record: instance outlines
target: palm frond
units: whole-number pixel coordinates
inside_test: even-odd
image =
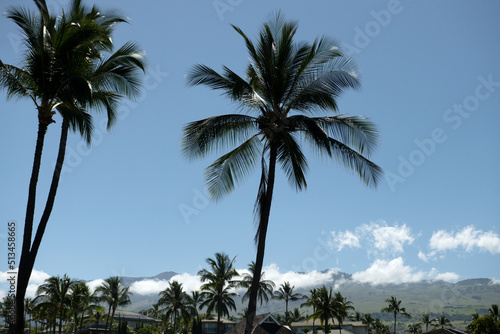
[[[241,181],[252,170],[255,165],[255,159],[259,156],[262,145],[257,135],[254,135],[235,149],[222,156],[207,168],[206,175],[208,191],[212,198],[218,200],[227,194],[234,190],[235,184]]]
[[[32,99],[36,106],[37,103],[36,97],[32,95],[31,91],[34,84],[30,76],[27,72],[20,68],[11,65],[5,64],[0,60],[0,87],[5,88],[7,92],[7,98],[20,98],[28,96]]]
[[[292,185],[298,190],[306,189],[307,183],[305,177],[305,173],[308,168],[307,160],[302,152],[300,146],[292,133],[284,132],[280,138],[277,148],[277,158],[291,185]]]
[[[362,181],[368,186],[376,186],[383,173],[382,169],[377,165],[346,145],[334,139],[330,138],[330,145],[334,155],[336,155],[340,163],[355,173],[358,174]]]
[[[192,122],[186,125],[183,130],[183,137],[181,147],[183,154],[189,158],[198,158],[211,152],[216,151],[238,144],[243,140],[247,140],[249,136],[255,134],[258,130],[256,119],[250,116],[237,114],[228,114],[230,115],[215,116],[203,120]]]
[[[331,152],[328,145],[328,136],[333,138],[352,148],[356,149],[359,153],[369,155],[373,149],[377,146],[378,138],[378,133],[373,123],[361,116],[350,116],[340,115],[312,118],[302,115],[295,115],[288,118],[298,127],[299,131],[304,131],[305,135],[311,137],[316,143],[316,145],[326,148],[326,152],[331,156]]]

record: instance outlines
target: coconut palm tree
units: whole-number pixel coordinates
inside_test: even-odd
[[[410,314],[406,312],[406,311],[405,307],[401,307],[401,301],[398,301],[396,297],[392,296],[391,297],[391,298],[385,300],[385,301],[388,305],[380,311],[383,312],[393,313],[394,319],[394,334],[396,334],[397,319],[397,315],[400,314],[405,316],[409,318],[411,318]]]
[[[301,307],[307,307],[305,306],[311,307],[313,308],[313,312],[311,316],[308,317],[308,320],[312,319],[313,320],[312,329],[313,334],[316,332],[315,327],[315,320],[317,319],[315,315],[314,316],[315,312],[317,303],[318,289],[313,288],[308,292],[310,292],[310,296],[308,297],[306,296],[307,299],[305,303],[301,304]]]
[[[341,292],[336,292],[335,294],[335,298],[338,302],[339,304],[339,308],[337,312],[337,315],[336,320],[338,321],[339,325],[339,333],[341,334],[342,333],[342,329],[341,325],[343,324],[344,319],[348,317],[348,312],[354,310],[354,307],[352,306],[352,302],[347,299],[347,298],[342,296]]]
[[[189,294],[188,297],[188,303],[192,320],[192,334],[200,334],[202,329],[201,328],[201,321],[199,312],[198,312],[201,304],[204,300],[202,293],[199,291],[192,291],[190,296]]]
[[[499,308],[498,304],[492,304],[489,310],[490,315],[493,317],[495,322],[499,321],[498,320],[499,314]]]
[[[374,326],[375,319],[371,316],[371,313],[365,313],[367,314],[362,314],[361,320],[363,324],[367,325],[368,334],[370,334],[372,333],[372,329]]]
[[[421,322],[424,326],[425,324],[425,331],[427,334],[428,330],[428,326],[431,324],[432,320],[429,313],[424,313],[423,315],[422,313]]]
[[[275,287],[275,283],[272,281],[263,279],[265,273],[262,272],[257,296],[261,306],[264,302],[268,303],[270,299],[273,295],[273,291]],[[252,261],[249,265],[249,273],[242,274],[242,278],[238,286],[248,289],[245,293],[242,298],[242,303],[249,299],[254,274],[255,276],[255,262]]]
[[[108,322],[110,322],[109,327],[110,329],[113,324],[113,320],[117,307],[122,307],[127,305],[131,303],[130,297],[132,294],[129,290],[129,286],[124,286],[121,278],[117,276],[106,278],[101,285],[97,287],[95,291],[99,296],[100,301],[104,302],[108,304],[108,311],[105,329],[108,330]]]
[[[412,334],[418,334],[422,333],[421,323],[415,323],[407,325],[407,327],[406,331]]]
[[[290,286],[290,282],[285,282],[280,285],[280,286],[278,290],[274,292],[274,296],[273,297],[274,299],[283,300],[285,301],[285,323],[288,324],[288,305],[290,301],[295,301],[306,298],[303,294],[293,292],[294,288],[294,286]]]
[[[227,254],[223,253],[215,253],[215,259],[207,258],[206,261],[210,268],[200,270],[197,274],[204,283],[201,287],[202,295],[204,300],[199,307],[207,307],[206,312],[211,313],[215,310],[217,313],[217,321],[216,334],[220,334],[220,322],[221,316],[229,316],[230,310],[236,310],[236,306],[233,297],[237,294],[231,290],[236,287],[238,282],[234,278],[239,274],[233,267],[236,257],[231,260]]]
[[[329,323],[328,324],[329,319],[337,319],[339,312],[342,308],[342,305],[339,301],[334,295],[331,286],[328,290],[324,285],[323,287],[318,289],[315,302],[316,302],[316,309],[313,315],[320,320],[321,325],[324,326],[324,332],[329,334],[330,330]]]
[[[451,321],[443,314],[440,317],[432,320],[433,326],[436,328],[444,329],[444,327],[452,327]]]
[[[90,145],[92,130],[92,118],[88,111],[92,109],[104,109],[108,114],[108,127],[116,120],[117,101],[123,96],[132,97],[139,92],[139,82],[136,70],[144,70],[144,62],[136,44],[128,43],[114,53],[111,35],[116,23],[126,21],[115,11],[104,12],[94,7],[88,9],[83,6],[80,0],[73,0],[69,9],[61,14],[49,13],[45,0],[34,0],[38,11],[33,13],[26,9],[18,7],[10,7],[6,13],[8,18],[14,21],[23,33],[25,50],[23,66],[19,67],[0,62],[0,89],[5,89],[9,98],[27,98],[33,102],[38,115],[38,128],[33,165],[29,186],[23,239],[17,280],[16,299],[16,333],[22,334],[24,326],[24,307],[23,302],[29,280],[40,244],[53,207],[64,159],[68,130],[78,131]],[[55,122],[54,116],[58,112],[62,117],[59,149],[46,204],[34,235],[33,231],[36,194],[45,136],[50,124]]]
[[[95,293],[91,293],[89,288],[85,282],[79,281],[71,286],[70,299],[70,305],[71,315],[73,319],[74,327],[74,332],[81,330],[83,326],[84,316],[95,310],[102,311],[102,307],[97,304],[98,298]]]
[[[58,276],[53,276],[46,279],[44,283],[37,288],[37,299],[43,303],[48,303],[52,304],[59,319],[58,331],[62,334],[62,327],[63,321],[65,321],[67,317],[67,311],[69,310],[71,303],[70,293],[73,286],[79,282],[69,278],[66,274],[62,278]]]
[[[285,20],[279,13],[263,25],[256,44],[237,27],[232,26],[244,39],[250,58],[245,79],[224,66],[222,74],[204,65],[197,65],[188,73],[187,82],[190,86],[203,85],[220,91],[236,104],[244,113],[215,116],[190,123],[184,127],[182,149],[187,158],[199,158],[220,149],[236,146],[209,166],[206,171],[208,190],[211,197],[218,200],[232,191],[237,183],[247,176],[256,165],[260,165],[261,179],[255,205],[255,214],[258,226],[255,238],[257,249],[254,278],[249,299],[246,334],[250,334],[257,303],[257,296],[262,268],[277,165],[282,168],[292,186],[299,190],[306,189],[307,160],[299,143],[301,139],[312,145],[316,151],[335,159],[359,175],[368,186],[376,185],[381,175],[381,169],[367,158],[377,142],[377,133],[372,123],[361,117],[352,117],[334,114],[338,112],[336,100],[344,90],[359,87],[358,70],[353,61],[344,55],[337,44],[329,38],[323,36],[312,43],[298,43],[294,41],[298,23]],[[327,116],[311,117],[315,113],[323,113]]]
[[[167,288],[159,293],[160,298],[157,305],[164,306],[164,310],[166,318],[171,318],[173,326],[173,333],[178,333],[176,332],[177,326],[177,321],[179,318],[186,319],[189,317],[189,312],[188,297],[187,293],[183,289],[182,284],[176,281],[172,281]]]

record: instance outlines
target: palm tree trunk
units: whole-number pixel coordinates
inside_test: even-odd
[[[108,315],[106,319],[105,327],[105,331],[106,331],[108,327],[108,323],[110,318],[111,313],[111,309],[112,305],[110,303],[108,311]]]
[[[245,334],[251,334],[253,325],[253,321],[256,313],[257,297],[258,288],[261,276],[262,269],[265,249],[265,244],[268,225],[272,201],[273,191],[274,187],[277,152],[277,148],[271,145],[270,152],[270,160],[268,172],[268,178],[263,203],[261,210],[260,220],[258,230],[258,238],[257,251],[255,265],[255,269],[250,292],[248,308],[248,312],[245,329]]]
[[[14,327],[9,326],[9,333],[24,334],[24,300],[28,284],[32,269],[30,265],[32,261],[30,251],[32,236],[33,225],[36,197],[36,192],[40,168],[45,136],[49,124],[39,121],[36,145],[34,156],[33,166],[29,186],[28,197],[23,237],[23,241],[17,278],[17,282],[15,304],[15,312]]]
[[[394,317],[394,334],[396,334],[396,325],[397,317],[395,312]]]

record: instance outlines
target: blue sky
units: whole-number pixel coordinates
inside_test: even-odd
[[[103,115],[95,115],[96,131],[91,149],[74,133],[67,146],[67,158],[54,208],[36,263],[32,289],[49,275],[64,275],[93,281],[114,275],[153,276],[164,271],[179,272],[186,285],[205,264],[205,259],[221,251],[236,257],[236,268],[245,268],[255,257],[253,207],[259,180],[258,170],[227,197],[216,204],[204,194],[204,170],[218,155],[192,162],[183,158],[179,150],[182,128],[187,122],[234,111],[234,105],[206,87],[187,88],[184,76],[193,64],[202,63],[220,71],[222,64],[243,75],[248,59],[243,41],[229,24],[237,25],[250,36],[255,36],[261,24],[271,12],[281,9],[287,18],[299,21],[297,40],[311,40],[320,35],[332,36],[357,61],[362,73],[362,89],[345,93],[338,101],[340,113],[368,116],[380,130],[380,145],[371,158],[386,171],[377,189],[368,189],[351,172],[308,151],[308,190],[296,194],[282,174],[278,175],[270,222],[265,259],[266,270],[278,282],[291,277],[291,271],[311,272],[310,276],[296,277],[296,285],[326,278],[315,272],[333,268],[352,274],[356,280],[369,283],[408,282],[423,279],[443,279],[451,281],[480,277],[500,279],[500,207],[499,148],[500,140],[500,46],[498,42],[500,2],[484,0],[481,5],[468,1],[314,1],[260,1],[237,0],[148,2],[105,0],[97,2],[102,9],[119,8],[130,17],[130,24],[118,25],[114,39],[118,46],[129,40],[137,41],[146,52],[149,66],[144,92],[137,102],[123,102],[117,125],[106,133]],[[9,220],[17,223],[20,243],[37,127],[35,110],[29,101],[6,101],[3,91],[0,100],[0,200],[1,274],[6,275],[6,233]],[[44,202],[57,148],[60,122],[59,118],[47,134],[38,197],[39,211]],[[3,16],[0,20],[0,60],[17,65],[21,55],[17,28]],[[29,0],[2,1],[2,11],[10,4],[35,8]],[[67,0],[46,1],[54,11],[66,6]]]

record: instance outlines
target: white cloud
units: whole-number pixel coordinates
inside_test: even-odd
[[[265,272],[265,279],[271,280],[275,283],[277,288],[284,282],[290,282],[291,285],[295,287],[295,289],[307,288],[319,285],[333,283],[332,274],[338,271],[337,269],[331,269],[325,272],[320,272],[315,270],[307,273],[301,273],[290,271],[285,273],[281,273],[279,267],[275,264],[271,264],[263,269]]]
[[[351,231],[339,232],[332,231],[331,233],[332,239],[333,240],[329,241],[329,246],[332,248],[336,247],[337,251],[341,251],[344,247],[354,248],[358,248],[360,247],[359,236],[352,232]]]
[[[491,279],[490,284],[490,285],[499,284],[500,284],[500,280],[496,279]]]
[[[412,235],[411,230],[406,224],[389,226],[385,221],[381,220],[382,221],[372,222],[369,224],[363,224],[359,226],[353,231],[338,232],[332,231],[329,243],[330,247],[340,251],[345,247],[356,248],[360,248],[363,241],[368,242],[368,252],[377,254],[380,253],[394,254],[403,253],[405,244],[412,244],[416,238]]]
[[[442,230],[433,233],[429,243],[430,248],[435,251],[440,251],[455,250],[462,247],[467,252],[471,252],[477,249],[481,251],[488,251],[492,254],[496,254],[500,253],[500,237],[492,231],[483,232],[482,230],[476,230],[474,226],[470,225],[455,233]]]
[[[104,279],[97,279],[87,282],[86,283],[86,284],[89,288],[92,293],[94,292],[97,287],[101,285],[105,282]]]
[[[436,280],[451,281],[456,281],[458,280],[460,276],[458,274],[450,272],[445,272],[447,273],[441,273],[436,275],[434,279]]]
[[[367,232],[371,234],[373,244],[376,249],[382,251],[387,251],[396,253],[400,253],[404,252],[403,247],[405,243],[412,244],[414,239],[411,235],[411,229],[404,224],[401,226],[396,225],[394,226],[388,226],[384,221],[383,224],[376,223],[372,223],[369,225],[365,224],[362,228],[366,229]]]
[[[45,280],[51,276],[43,271],[41,271],[34,269],[31,274],[28,286],[26,292],[26,298],[33,298],[36,296],[36,292],[39,286],[44,283]],[[12,271],[6,272],[0,272],[0,281],[5,283],[11,275]],[[0,291],[0,296],[4,296],[8,293],[4,290]],[[13,272],[16,272],[17,276],[18,267]],[[8,287],[6,287],[6,288],[8,292]]]
[[[351,276],[353,280],[363,283],[367,283],[375,285],[395,283],[394,284],[418,282],[425,279],[451,281],[455,281],[459,278],[458,274],[450,272],[440,273],[434,268],[433,268],[428,272],[417,270],[413,267],[404,264],[402,256],[389,261],[381,259],[376,259],[367,270],[355,273]]]
[[[180,274],[173,276],[170,280],[170,282],[174,281],[178,281],[178,282],[183,284],[183,288],[188,292],[200,290],[202,283],[198,275],[191,275],[187,273],[182,273],[184,274]]]
[[[419,251],[418,256],[418,258],[424,262],[429,262],[428,256],[421,251]]]
[[[131,292],[135,295],[157,295],[161,291],[166,289],[169,285],[169,281],[165,280],[146,279],[138,281],[131,284],[129,290]]]
[[[425,277],[425,273],[421,272],[422,271],[415,272],[413,267],[404,265],[404,261],[400,256],[390,261],[379,259],[375,260],[371,266],[367,270],[355,273],[351,276],[353,280],[364,283],[370,283],[375,285],[391,283],[399,283],[416,282],[421,280]]]

